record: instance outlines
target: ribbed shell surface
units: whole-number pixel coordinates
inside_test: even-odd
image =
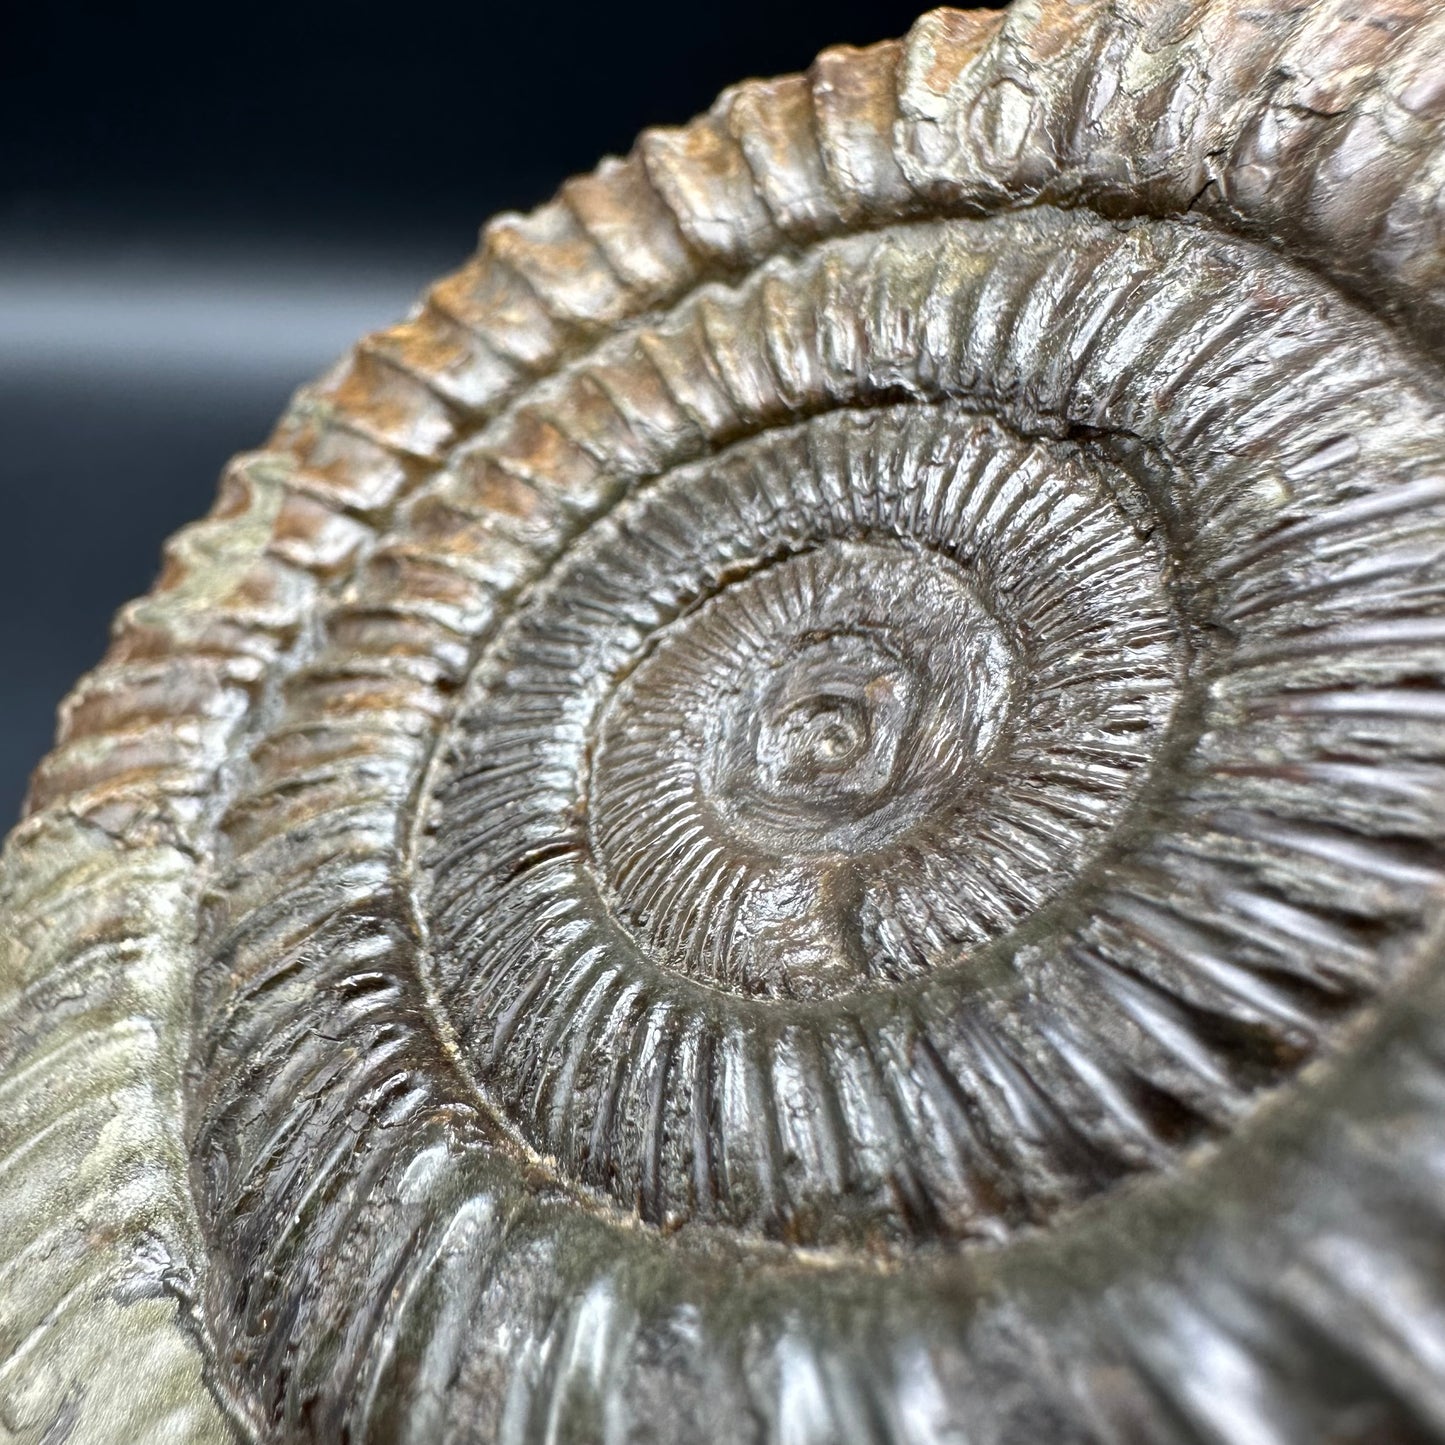
[[[932,11],[901,42],[824,52],[806,75],[739,85],[690,126],[654,131],[531,215],[493,220],[474,258],[296,398],[266,447],[229,464],[212,513],[173,538],[153,592],[122,610],[107,657],[72,692],[0,875],[0,1432],[18,1441],[641,1441],[1289,1442],[1445,1439],[1445,976],[1445,7],[1416,1],[1021,0],[1003,14]]]

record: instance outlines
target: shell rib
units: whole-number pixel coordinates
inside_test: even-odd
[[[296,399],[265,450],[232,462],[211,515],[173,538],[154,591],[122,612],[106,659],[72,694],[0,873],[0,1424],[17,1440],[1277,1441],[1445,1439],[1442,906],[1445,870],[1445,11],[1437,4],[1045,3],[994,14],[933,11],[900,43],[823,53],[808,75],[740,85],[689,127],[652,133],[529,217],[493,221],[474,259]]]

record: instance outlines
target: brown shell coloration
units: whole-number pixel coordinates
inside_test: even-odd
[[[689,127],[655,132],[530,216],[494,220],[473,260],[296,400],[266,449],[231,463],[212,514],[173,539],[156,589],[121,613],[110,653],[71,695],[0,874],[0,1434],[16,1441],[831,1441],[1267,1445],[1445,1438],[1445,22],[1438,1],[1021,0],[1004,14],[933,11],[902,42],[825,52],[806,75],[740,85]]]

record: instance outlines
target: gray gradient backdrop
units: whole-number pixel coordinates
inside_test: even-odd
[[[601,6],[565,1],[543,5],[249,5],[220,13],[196,6],[38,3],[0,21],[0,475],[6,506],[0,588],[0,820],[1,833],[18,812],[28,772],[49,744],[57,701],[102,652],[109,616],[154,577],[163,537],[208,507],[224,459],[261,441],[290,393],[362,332],[394,320],[429,279],[463,260],[488,214],[543,201],[564,177],[628,146],[641,125],[684,121],[739,77],[798,69],[831,42],[865,43],[905,31],[920,7],[902,0]]]

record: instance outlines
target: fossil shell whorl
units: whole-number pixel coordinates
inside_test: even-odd
[[[339,1439],[1424,1440],[1445,1436],[1440,1184],[1445,568],[1445,12],[1437,6],[1042,5],[994,16],[935,11],[898,44],[825,53],[807,76],[741,86],[692,127],[652,134],[532,216],[493,223],[476,258],[294,404],[267,450],[232,464],[213,515],[173,541],[157,590],[122,614],[108,659],[73,694],[4,869],[0,1142],[20,1180],[0,1213],[0,1420],[21,1439]]]
[[[658,1223],[699,1214],[764,1223],[800,1240],[873,1215],[890,1230],[988,1231],[1004,1198],[1032,1189],[987,1167],[990,1208],[972,1162],[959,1169],[954,1097],[980,1060],[940,1061],[973,1034],[953,995],[992,995],[1001,975],[980,949],[1032,919],[1079,873],[1127,806],[1170,719],[1182,646],[1155,548],[1135,534],[1102,475],[1063,446],[1024,440],[985,420],[926,405],[829,412],[812,423],[767,432],[656,482],[572,547],[496,639],[457,718],[464,737],[437,813],[432,966],[466,1058],[527,1125],[534,1143]],[[903,1092],[921,1049],[941,1070],[916,1103],[934,1127],[888,1135],[856,1107],[855,1090]],[[934,1181],[906,1206],[892,1191],[906,1170]],[[769,1137],[785,1105],[800,1136],[786,1145]]]

